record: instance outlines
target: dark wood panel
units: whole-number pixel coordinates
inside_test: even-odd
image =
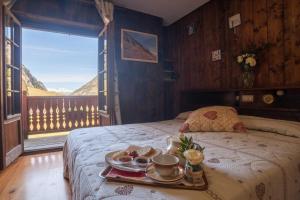
[[[20,127],[20,120],[18,119],[13,122],[8,123],[4,122],[4,127],[5,151],[8,152],[13,149],[13,148],[21,143],[20,139],[19,141]]]
[[[300,1],[298,0],[285,0],[284,3],[284,34],[285,38],[284,42],[285,62],[285,81],[287,85],[300,85],[300,77],[299,79],[300,73],[300,37],[299,39],[300,31]]]
[[[284,10],[283,5],[283,0],[268,0],[267,4],[268,6],[268,41],[270,45],[270,49],[268,51],[269,72],[269,76],[270,86],[282,86],[284,83],[284,78],[285,80],[284,73],[284,35],[283,28],[284,30],[283,18],[283,14]]]
[[[128,123],[143,122],[161,120],[163,116],[163,71],[162,48],[163,40],[162,36],[163,34],[162,19],[157,17],[152,16],[126,9],[117,7],[115,11],[114,21],[115,25],[115,52],[116,62],[119,78],[119,90],[121,110],[122,120],[123,123]],[[158,36],[158,52],[159,56],[158,63],[151,63],[122,60],[121,57],[121,29],[127,29],[154,34]]]
[[[189,111],[197,109],[205,106],[222,105],[235,107],[239,112],[240,114],[257,116],[289,120],[300,121],[300,88],[278,88],[270,89],[264,88],[266,89],[244,90],[189,90],[181,92],[180,111]],[[274,99],[274,102],[270,104],[265,103],[262,96],[267,95],[273,95]],[[253,96],[254,102],[246,102],[242,101],[242,95],[249,95]],[[278,90],[283,91],[283,95],[277,95]]]
[[[212,0],[208,3],[166,28],[166,45],[165,50],[168,58],[174,61],[174,69],[179,75],[179,79],[174,85],[175,113],[178,112],[179,98],[180,91],[194,89],[214,89],[218,88],[231,89],[242,88],[241,75],[241,70],[236,61],[236,57],[243,49],[247,49],[251,45],[255,45],[259,47],[265,44],[269,44],[269,49],[262,52],[258,58],[258,64],[256,70],[256,75],[255,88],[291,87],[300,87],[300,41],[299,37],[300,33],[300,1],[296,0],[230,0],[226,1],[216,0]],[[241,15],[242,24],[234,29],[229,29],[228,24],[228,17],[238,13]],[[212,51],[218,49],[222,49],[222,61],[211,62],[211,55]],[[192,36],[187,34],[187,26],[194,23],[197,25],[197,31]]]
[[[257,46],[261,46],[262,45],[268,41],[268,31],[267,6],[267,0],[254,0],[254,20],[253,18],[254,24],[253,28],[254,30],[254,39],[253,43]],[[266,53],[264,54],[259,56],[258,59],[258,64],[259,64],[256,70],[256,77],[255,86],[258,87],[262,87],[268,85],[269,85],[268,80],[269,71],[268,70],[268,58]]]

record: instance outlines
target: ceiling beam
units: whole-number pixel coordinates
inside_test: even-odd
[[[14,6],[11,10],[14,15],[21,21],[23,27],[46,30],[54,32],[61,32],[69,34],[82,34],[82,33],[94,36],[98,36],[97,35],[103,27],[103,22],[95,6],[93,0],[49,0],[45,1],[37,0],[23,0],[21,1],[17,1]]]
[[[25,19],[26,20],[34,21],[42,23],[50,23],[54,24],[70,26],[86,29],[95,30],[99,30],[100,28],[100,26],[93,24],[84,23],[71,20],[67,20],[59,18],[46,16],[39,15],[25,12],[17,10],[14,10],[13,13],[21,19],[21,21]]]

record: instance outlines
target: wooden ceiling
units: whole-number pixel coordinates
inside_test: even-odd
[[[49,31],[71,34],[89,36],[96,37],[102,28],[103,24],[102,20],[94,4],[94,0],[49,0],[45,1],[37,0],[17,0],[14,4],[11,10],[19,20],[23,27],[42,30]]]

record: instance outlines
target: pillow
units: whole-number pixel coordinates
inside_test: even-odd
[[[192,112],[193,111],[186,111],[188,112],[183,112],[177,115],[176,118],[177,119],[186,120]]]
[[[205,132],[222,132],[220,131],[227,132],[246,132],[246,129],[241,121],[238,116],[236,109],[232,107],[220,106],[211,106],[209,107],[205,107],[194,111],[190,114],[188,118],[182,126],[179,131],[182,132],[196,132],[200,131]]]
[[[254,130],[277,133],[283,135],[296,137],[300,138],[300,122],[296,122],[283,120],[278,120],[274,119],[266,118],[251,116],[247,116],[241,115],[240,117],[246,128]]]

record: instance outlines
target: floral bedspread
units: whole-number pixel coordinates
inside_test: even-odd
[[[103,199],[107,200],[120,199],[142,199],[146,200],[150,199],[165,200],[169,199],[198,200],[246,200],[255,199],[262,200],[266,199],[279,200],[300,200],[300,139],[266,132],[250,131],[246,133],[217,132],[193,133],[186,134],[193,136],[194,140],[205,147],[205,155],[204,166],[210,189],[204,191],[180,190],[119,183],[107,182],[98,175],[106,166],[104,155],[109,152],[126,148],[129,144],[142,145],[151,145],[163,149],[167,147],[166,138],[171,135],[177,135],[183,120],[171,120],[151,123],[78,129],[71,132],[65,144],[64,151],[64,175],[69,181],[72,191],[72,200],[94,200]]]

